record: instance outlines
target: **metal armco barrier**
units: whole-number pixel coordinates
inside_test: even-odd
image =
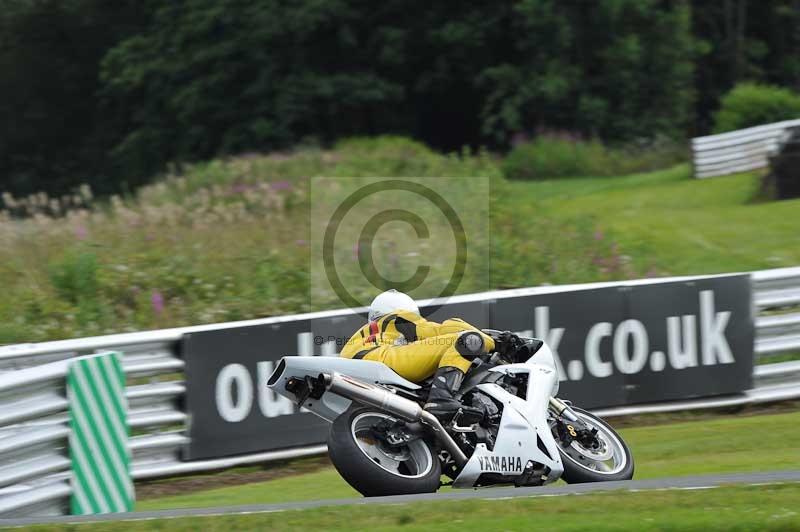
[[[0,399],[0,513],[16,504],[13,516],[58,514],[65,512],[71,494],[67,457],[64,452],[69,431],[63,377],[66,361],[61,374],[38,366],[96,352],[112,350],[121,353],[127,380],[125,392],[129,405],[128,419],[134,434],[129,443],[132,456],[132,475],[134,479],[163,477],[322,453],[325,445],[314,445],[205,460],[182,461],[182,452],[189,442],[185,405],[186,379],[184,362],[179,356],[181,342],[186,334],[264,324],[277,324],[340,315],[338,311],[311,314],[71,340],[0,347]],[[800,351],[800,267],[754,272],[751,277],[755,323],[755,356],[759,358]],[[800,397],[800,361],[756,365],[753,372],[753,388],[740,395],[693,399],[662,404],[630,405],[597,410],[604,416],[740,405]],[[636,286],[666,281],[662,279],[500,291],[480,295],[486,297],[509,296],[534,290],[541,294],[623,285]],[[310,333],[293,339],[297,354],[312,354],[315,339]],[[323,341],[320,354],[335,354],[336,346]],[[468,322],[472,317],[465,310],[476,306],[471,303],[458,310]],[[450,299],[455,305],[476,296],[458,296]]]
[[[694,172],[695,178],[706,178],[765,168],[769,165],[769,156],[778,146],[782,137],[787,129],[794,126],[800,126],[800,119],[796,119],[748,128],[721,134],[699,137],[692,139],[692,145]]]

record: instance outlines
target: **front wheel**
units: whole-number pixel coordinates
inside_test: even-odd
[[[572,411],[591,429],[597,429],[596,442],[594,446],[585,446],[575,439],[569,442],[561,441],[555,429],[553,432],[556,439],[564,468],[562,478],[568,483],[578,483],[629,480],[633,477],[634,469],[634,461],[629,448],[622,438],[608,423],[587,411],[572,406]]]
[[[441,466],[438,457],[423,438],[416,438],[399,445],[389,445],[381,434],[381,429],[399,423],[397,418],[369,407],[350,408],[333,422],[328,438],[328,451],[332,462],[339,473],[350,485],[366,497],[436,492],[440,484]]]

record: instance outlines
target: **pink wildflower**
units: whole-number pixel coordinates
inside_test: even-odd
[[[271,183],[271,188],[274,190],[290,190],[292,189],[292,185],[289,181],[283,180],[282,181],[278,181]]]
[[[154,311],[158,316],[162,313],[164,309],[164,299],[162,294],[158,291],[153,291],[151,297],[151,303]]]

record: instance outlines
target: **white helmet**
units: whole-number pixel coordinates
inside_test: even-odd
[[[415,314],[420,315],[419,308],[412,298],[405,294],[394,289],[392,289],[382,293],[375,297],[370,306],[368,317],[369,321],[374,321],[385,315],[401,310],[409,311]]]

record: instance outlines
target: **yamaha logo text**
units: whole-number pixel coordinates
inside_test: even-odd
[[[521,457],[516,456],[486,456],[478,458],[481,470],[485,472],[506,472],[511,471],[518,472],[523,470]]]

